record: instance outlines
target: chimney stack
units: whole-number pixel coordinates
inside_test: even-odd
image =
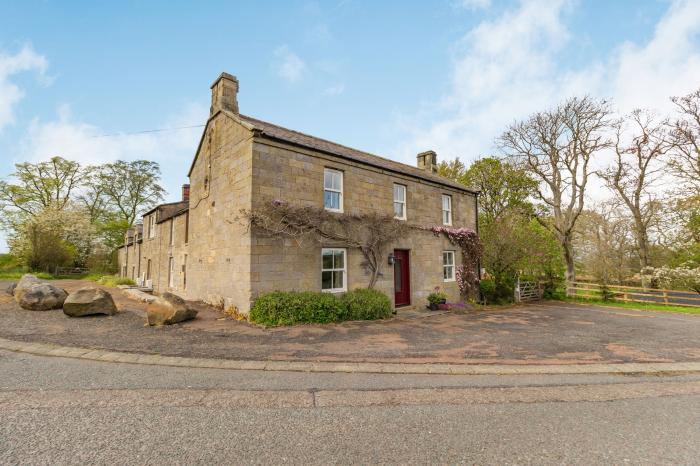
[[[184,184],[182,187],[182,201],[187,201],[188,203],[190,196],[190,185],[188,184]]]
[[[215,81],[211,86],[212,96],[210,112],[210,116],[220,110],[226,110],[238,114],[239,112],[237,99],[237,95],[239,88],[239,84],[237,78],[230,74],[223,72]]]
[[[417,166],[421,169],[433,173],[437,173],[437,156],[436,152],[430,150],[417,154]]]

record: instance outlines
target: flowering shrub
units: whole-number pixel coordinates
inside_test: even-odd
[[[665,266],[658,268],[647,267],[642,271],[643,275],[650,279],[652,283],[656,283],[667,288],[674,289],[678,289],[691,290],[700,293],[700,268],[694,268],[687,265],[683,265],[679,267],[673,268]]]
[[[430,231],[436,236],[444,236],[454,245],[461,249],[462,264],[456,268],[456,278],[463,300],[475,295],[479,287],[478,269],[479,260],[483,251],[483,247],[478,235],[474,230],[467,228],[453,228],[441,226],[434,226],[425,229]]]

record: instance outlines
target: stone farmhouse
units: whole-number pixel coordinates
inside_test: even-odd
[[[477,229],[477,193],[436,174],[437,155],[432,150],[417,155],[417,168],[239,114],[237,99],[239,84],[235,76],[223,72],[212,85],[211,110],[188,175],[190,184],[183,186],[182,201],[158,206],[143,216],[143,223],[130,230],[119,252],[120,274],[151,286],[155,292],[170,291],[186,299],[199,300],[247,313],[254,299],[261,294],[277,290],[309,290],[336,293],[367,286],[369,273],[363,265],[362,252],[338,244],[303,243],[266,237],[238,221],[241,209],[252,209],[277,199],[300,205],[320,206],[339,215],[376,211],[419,225],[465,227]],[[461,254],[447,239],[416,231],[397,241],[385,262],[376,288],[389,295],[396,307],[425,306],[425,297],[437,287],[446,292],[449,300],[458,300],[459,292],[455,277]]]

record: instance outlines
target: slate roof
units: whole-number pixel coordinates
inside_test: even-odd
[[[372,154],[335,143],[327,140],[289,129],[244,115],[239,115],[241,120],[251,125],[265,136],[272,139],[326,153],[386,170],[419,178],[443,185],[451,188],[476,194],[474,190],[468,188],[463,185],[433,173],[428,172],[413,166],[401,163]]]

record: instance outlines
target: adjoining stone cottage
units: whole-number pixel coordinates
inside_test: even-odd
[[[256,297],[265,292],[299,290],[340,292],[367,286],[369,274],[364,265],[361,252],[335,244],[302,243],[265,237],[246,227],[239,219],[241,209],[251,210],[276,200],[302,205],[318,206],[339,214],[379,212],[419,225],[477,228],[477,196],[475,192],[436,174],[437,155],[432,150],[417,155],[417,168],[265,122],[240,114],[237,101],[238,79],[223,72],[213,84],[210,114],[188,175],[190,183],[183,186],[182,201],[158,206],[143,216],[143,222],[127,232],[125,244],[119,250],[120,275],[151,283],[155,292],[169,291],[188,299],[200,299],[215,305],[234,307],[246,314]],[[438,286],[446,292],[450,301],[460,299],[455,275],[461,259],[459,252],[447,239],[416,231],[397,241],[386,260],[376,288],[386,293],[396,307],[425,306],[425,297]]]

